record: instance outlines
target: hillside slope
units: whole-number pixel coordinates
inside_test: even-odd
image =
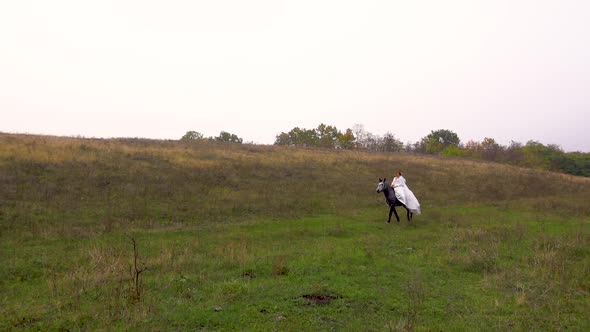
[[[0,330],[211,330],[298,331],[309,330],[400,331],[561,330],[586,331],[590,325],[590,279],[590,179],[487,163],[416,155],[297,149],[284,147],[127,139],[103,140],[0,134]],[[375,193],[378,177],[390,177],[397,168],[404,171],[410,187],[421,201],[423,213],[411,222],[385,224],[387,210],[382,196]]]
[[[123,223],[148,224],[155,222],[203,223],[266,217],[295,217],[327,213],[344,215],[376,206],[382,199],[374,193],[378,177],[391,178],[395,170],[403,170],[410,186],[420,200],[425,211],[454,204],[485,203],[504,203],[517,199],[551,197],[559,201],[549,206],[565,205],[566,209],[576,213],[585,206],[567,206],[569,198],[590,194],[590,179],[537,171],[497,164],[416,155],[294,149],[285,147],[217,144],[206,142],[183,143],[175,141],[157,141],[133,139],[103,140],[1,134],[0,139],[0,191],[4,217],[10,224],[31,223],[54,223],[90,226],[105,223]]]

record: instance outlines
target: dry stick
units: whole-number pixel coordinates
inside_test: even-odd
[[[140,278],[140,274],[146,270],[148,268],[144,267],[142,269],[138,269],[137,260],[138,262],[138,252],[137,241],[132,237],[128,235],[126,236],[129,237],[133,244],[134,256],[134,274],[135,290],[137,299],[139,300],[141,295],[140,284],[139,286]]]

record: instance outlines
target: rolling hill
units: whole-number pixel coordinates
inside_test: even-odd
[[[0,329],[237,330],[466,330],[499,329],[583,330],[589,328],[590,254],[590,179],[499,164],[412,154],[375,153],[216,143],[204,141],[185,142],[136,139],[92,139],[0,134]],[[374,193],[378,177],[390,178],[397,169],[404,171],[408,184],[422,204],[423,213],[410,223],[385,224],[387,210],[383,197]]]

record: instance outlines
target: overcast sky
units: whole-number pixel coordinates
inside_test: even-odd
[[[272,144],[277,133],[298,127],[312,128],[323,122],[343,130],[359,122],[375,135],[390,131],[404,142],[417,141],[434,129],[453,129],[464,142],[492,137],[503,144],[531,139],[559,145],[567,151],[590,151],[590,0],[576,0],[354,1],[259,1],[255,0],[161,1],[6,0],[0,2],[0,131],[97,137],[179,138],[190,129],[212,136],[225,129],[249,141]]]

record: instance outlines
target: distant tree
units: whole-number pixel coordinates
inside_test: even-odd
[[[412,144],[408,142],[407,148],[413,152],[418,153],[425,153],[426,151],[425,146],[423,143],[423,139]]]
[[[321,123],[316,129],[308,129],[296,127],[288,132],[282,132],[275,137],[275,145],[301,146],[329,148],[339,148],[350,149],[355,147],[355,137],[351,129],[348,129],[344,134],[338,130],[335,126],[328,125]]]
[[[303,128],[295,127],[287,133],[283,132],[276,137],[274,145],[302,146],[316,146],[319,139],[315,130],[310,130]]]
[[[239,143],[240,145],[243,141],[243,139],[238,137],[237,135],[229,133],[230,132],[221,131],[219,135],[215,137],[211,138],[215,141],[220,142]]]
[[[477,159],[481,159],[483,154],[483,150],[482,145],[481,143],[473,140],[471,140],[466,143],[464,147],[464,151],[465,155],[471,158]]]
[[[395,135],[389,132],[388,132],[382,137],[381,141],[381,145],[382,145],[381,149],[382,151],[393,152],[397,152],[403,150],[403,143],[395,137]]]
[[[366,149],[368,144],[368,138],[373,135],[365,130],[364,125],[360,124],[355,124],[352,129],[355,139],[355,147],[361,149]]]
[[[482,156],[484,159],[492,161],[496,161],[498,158],[503,149],[493,138],[491,138],[485,137],[481,144]]]
[[[367,133],[367,135],[363,144],[365,149],[369,150],[370,151],[380,151],[382,138],[377,135],[375,135],[371,133]]]
[[[183,137],[182,136],[181,140],[186,141],[195,140],[199,140],[204,138],[203,134],[199,133],[201,132],[193,131],[187,131]]]
[[[570,152],[554,157],[552,161],[552,169],[571,174],[576,175],[590,177],[590,153]]]
[[[404,143],[404,151],[409,153],[414,152],[413,147],[414,147],[412,143],[409,141],[407,141],[405,145]]]
[[[278,136],[277,134],[274,144],[277,145],[285,145],[289,146],[291,145],[295,145],[295,142],[292,140],[290,135],[288,134],[290,133],[281,132]]]
[[[458,146],[452,145],[448,145],[442,152],[441,150],[442,155],[449,156],[455,156],[453,157],[463,156],[465,155],[465,151]]]
[[[449,146],[453,146],[458,147],[460,143],[458,135],[452,131],[445,129],[440,129],[432,132],[421,140],[421,149],[428,153],[439,153]]]
[[[515,141],[511,141],[509,145],[505,148],[502,154],[501,161],[507,163],[515,165],[523,165],[524,156],[522,143]]]
[[[297,145],[310,146],[308,147],[317,146],[318,144],[319,138],[316,131],[312,129],[302,129],[296,128]]]
[[[383,136],[376,135],[370,132],[366,131],[362,124],[355,124],[351,130],[353,132],[356,139],[356,148],[369,150],[372,151],[400,151],[404,149],[404,145],[401,141],[396,138],[394,134],[388,132]],[[409,144],[407,149],[411,150],[412,148],[411,144]]]
[[[521,145],[519,150],[522,155],[522,159],[520,165],[527,167],[544,169],[576,175],[585,176],[590,176],[590,153],[572,152],[566,153],[558,145],[552,144],[545,145],[536,141],[529,141],[523,146]]]
[[[326,125],[322,123],[315,129],[318,140],[316,144],[320,147],[327,148],[332,148],[336,147],[336,145],[338,138],[341,134],[335,126]]]
[[[524,156],[524,166],[533,168],[546,169],[548,170],[552,168],[552,161],[562,156],[564,153],[559,146],[551,144],[549,145],[544,145],[538,141],[530,140],[522,147],[522,151]]]
[[[421,144],[421,150],[427,153],[440,153],[445,147],[440,140],[434,137],[426,137],[422,139]]]
[[[356,143],[355,141],[356,139],[353,133],[352,129],[347,129],[345,133],[343,134],[339,134],[338,139],[338,146],[344,149],[352,149],[355,147]]]

